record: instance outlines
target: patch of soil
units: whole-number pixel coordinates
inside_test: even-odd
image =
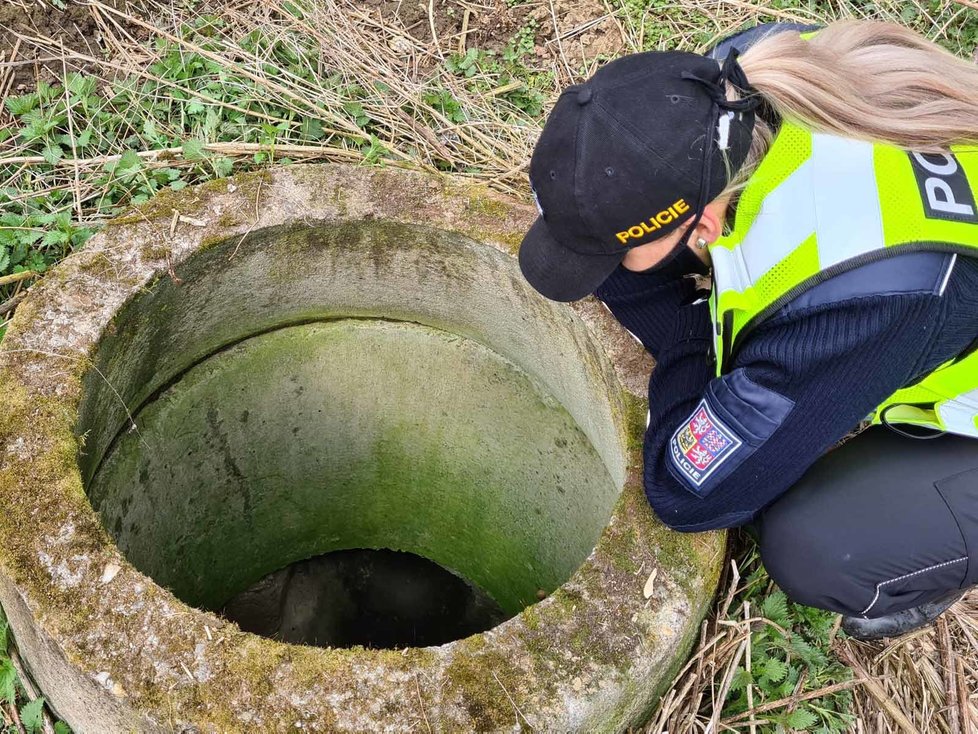
[[[552,3],[539,0],[519,3],[511,6],[504,0],[485,0],[481,3],[464,2],[460,0],[433,0],[430,14],[426,0],[365,0],[363,5],[389,23],[424,43],[432,43],[432,24],[443,52],[457,51],[461,39],[466,7],[470,12],[464,40],[465,47],[496,51],[503,50],[523,27],[534,27],[535,55],[541,67],[550,67],[554,61],[572,73],[577,73],[596,58],[616,56],[624,49],[624,42],[617,24],[601,0],[556,0]]]
[[[554,3],[554,12],[552,15],[548,4],[531,12],[530,16],[537,19],[540,28],[549,28],[551,32],[547,42],[551,55],[566,63],[574,71],[599,57],[615,57],[624,51],[625,43],[618,25],[608,12],[605,4],[596,0],[559,0]],[[556,19],[557,34],[553,33],[554,19]]]
[[[44,5],[34,0],[0,0],[4,3],[0,8],[0,61],[9,62],[18,43],[17,35],[50,38],[63,44],[66,50],[79,52],[97,58],[103,57],[105,51],[101,28],[91,7],[69,2],[65,9]],[[52,59],[48,53],[39,53],[37,47],[26,41],[21,41],[13,62],[13,80],[9,88],[11,94],[22,94],[33,90],[39,78],[49,81],[59,80],[64,72],[61,58]],[[121,10],[139,14],[142,6],[133,0],[107,0],[106,4]],[[0,93],[5,87],[4,82],[9,79],[6,68],[0,67]],[[70,70],[86,70],[86,66],[74,61],[68,66]],[[127,28],[127,32],[138,38],[142,36],[139,28]]]

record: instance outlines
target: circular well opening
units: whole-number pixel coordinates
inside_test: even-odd
[[[593,549],[623,483],[625,463],[612,369],[582,322],[568,306],[543,302],[523,283],[513,258],[462,236],[428,228],[379,221],[265,229],[238,248],[237,239],[200,251],[125,306],[101,341],[85,385],[78,430],[86,438],[80,464],[92,504],[120,549],[136,567],[190,605],[222,613],[249,631],[294,643],[337,646],[397,647],[440,644],[493,627],[562,585]]]

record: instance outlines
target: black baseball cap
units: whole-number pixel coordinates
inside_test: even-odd
[[[691,219],[723,190],[745,159],[750,148],[756,104],[726,103],[724,80],[728,78],[748,87],[734,55],[722,69],[717,60],[686,52],[646,52],[622,57],[605,65],[587,82],[567,88],[560,96],[545,125],[530,162],[530,182],[541,214],[524,238],[519,253],[520,268],[528,282],[545,297],[558,301],[573,301],[592,293],[618,266],[628,250],[666,235]]]

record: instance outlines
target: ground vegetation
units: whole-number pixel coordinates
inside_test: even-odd
[[[27,289],[109,220],[135,216],[131,208],[152,198],[166,208],[166,193],[240,172],[300,161],[338,161],[449,172],[517,197],[528,197],[526,166],[537,134],[560,89],[585,78],[606,60],[625,53],[669,47],[701,52],[727,34],[762,22],[779,20],[818,23],[841,17],[885,18],[906,24],[962,56],[973,58],[978,37],[978,3],[973,0],[550,0],[240,0],[231,4],[214,0],[5,0],[0,18],[0,337]],[[858,644],[839,633],[837,616],[794,605],[766,577],[751,540],[734,533],[728,572],[713,615],[704,622],[699,648],[650,717],[647,732],[978,732],[978,595],[964,599],[934,627],[887,644]],[[45,709],[42,697],[17,678],[18,659],[0,616],[0,723],[11,731],[67,731]]]

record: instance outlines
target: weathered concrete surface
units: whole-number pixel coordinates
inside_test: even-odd
[[[216,609],[252,582],[297,560],[343,549],[383,547],[417,553],[455,572],[487,592],[512,616],[568,579],[594,547],[619,492],[597,454],[568,414],[512,364],[478,343],[436,329],[400,322],[340,320],[282,328],[239,343],[200,363],[134,417],[140,430],[124,432],[89,486],[89,496],[119,548],[137,568],[193,606]]]
[[[715,587],[722,553],[722,535],[678,536],[655,521],[641,494],[639,468],[648,360],[593,300],[570,306],[546,302],[522,282],[512,255],[534,212],[461,182],[399,171],[299,165],[260,176],[239,177],[161,198],[107,229],[45,279],[22,305],[0,350],[0,497],[0,599],[34,677],[58,712],[80,732],[177,731],[412,731],[429,723],[440,731],[517,730],[526,721],[539,731],[620,731],[645,713],[692,642]],[[209,613],[189,607],[141,573],[122,556],[88,500],[84,487],[129,419],[184,372],[221,349],[276,328],[350,317],[391,319],[449,331],[481,344],[518,367],[566,409],[598,454],[620,494],[594,551],[556,592],[485,634],[435,648],[414,648],[403,652],[290,646],[244,633]],[[647,601],[641,589],[652,569],[659,569],[654,593]],[[173,210],[205,225],[180,224],[171,237]]]

